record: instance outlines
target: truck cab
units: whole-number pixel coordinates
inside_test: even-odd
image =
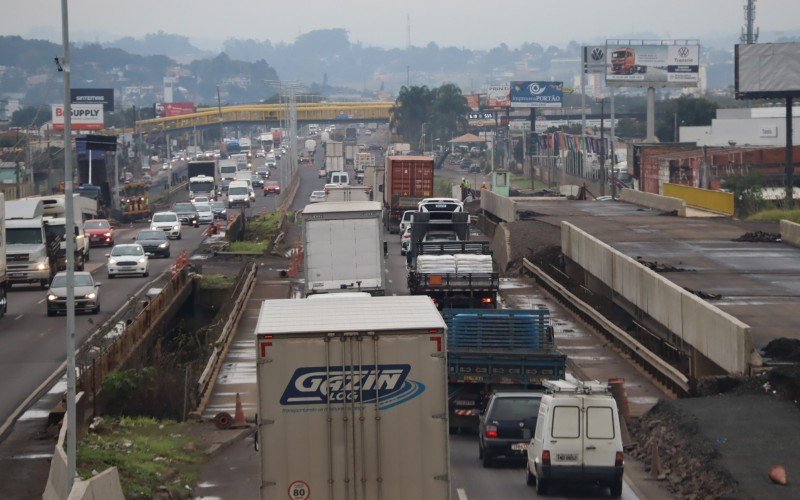
[[[29,199],[22,199],[5,202],[5,231],[6,257],[8,278],[7,282],[8,286],[17,283],[24,283],[29,284],[38,283],[43,290],[48,288],[52,277],[56,271],[56,261],[59,247],[57,242],[48,239],[43,218],[43,209],[41,200]]]
[[[190,201],[194,201],[195,197],[200,196],[207,196],[211,199],[215,199],[216,188],[214,178],[206,175],[201,175],[189,178],[189,189]]]

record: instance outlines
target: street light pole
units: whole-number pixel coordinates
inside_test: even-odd
[[[219,138],[220,144],[220,157],[222,157],[222,153],[224,148],[224,142],[223,123],[219,85],[216,85],[216,89],[218,105],[218,116],[219,128],[220,140]]]
[[[600,157],[599,161],[600,167],[601,189],[601,196],[605,196],[607,175],[605,168],[605,158],[606,150],[605,146],[604,123],[604,111],[605,97],[599,100],[601,105],[600,128]]]
[[[76,472],[76,402],[75,355],[75,297],[74,254],[75,250],[73,196],[73,173],[71,143],[71,93],[68,21],[68,0],[61,0],[62,28],[62,39],[64,54],[61,64],[63,71],[64,95],[64,150],[65,172],[65,200],[66,220],[65,224],[66,246],[66,289],[67,293],[66,312],[66,351],[67,365],[66,369],[67,379],[67,484],[66,493],[71,492]]]

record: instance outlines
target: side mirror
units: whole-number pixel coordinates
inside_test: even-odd
[[[102,286],[102,283],[101,282],[97,282],[96,281],[95,286],[98,287]]]
[[[110,254],[105,254],[105,257],[108,257],[106,258],[110,257]]]

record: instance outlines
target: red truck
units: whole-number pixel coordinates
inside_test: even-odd
[[[611,57],[611,64],[612,74],[619,75],[630,75],[636,73],[641,74],[646,72],[646,67],[641,65],[636,64],[636,52],[631,48],[620,48],[613,51]]]
[[[434,160],[426,156],[388,156],[386,160],[384,194],[384,206],[386,210],[386,215],[384,219],[386,227],[391,233],[398,233],[400,221],[404,210],[417,210],[417,205],[422,199],[433,196],[434,182]]]

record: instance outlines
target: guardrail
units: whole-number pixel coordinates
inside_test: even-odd
[[[622,201],[639,205],[667,212],[676,212],[679,217],[686,217],[686,202],[682,199],[634,190],[632,189],[623,188],[620,193],[619,199]]]
[[[589,320],[617,340],[631,356],[655,370],[663,382],[688,394],[690,390],[689,378],[677,369],[648,349],[634,338],[602,315],[591,306],[573,294],[564,286],[527,259],[523,257],[523,267],[530,272],[543,284],[553,292],[561,296],[578,310],[581,316]]]
[[[480,193],[480,197],[481,209],[492,214],[498,218],[506,222],[512,222],[517,220],[517,209],[516,202],[511,198],[499,195],[483,188]]]
[[[792,246],[800,248],[800,224],[787,220],[781,220],[780,225],[781,237],[782,241]]]
[[[682,199],[689,206],[731,216],[734,214],[734,194],[721,191],[697,188],[673,183],[662,183],[664,196],[669,197]]]
[[[198,407],[189,416],[198,418],[203,414],[214,384],[210,383],[215,379],[220,367],[222,359],[229,349],[230,343],[248,299],[254,285],[258,267],[250,260],[240,271],[235,281],[236,284],[230,295],[233,299],[226,302],[217,315],[228,318],[223,326],[217,339],[214,344],[214,350],[210,356],[205,368],[197,381],[197,392],[200,396]]]

